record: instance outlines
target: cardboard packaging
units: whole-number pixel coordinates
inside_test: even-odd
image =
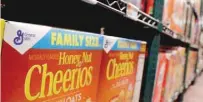
[[[0,19],[0,55],[1,55],[1,49],[2,49],[2,39],[3,39],[3,35],[4,35],[4,27],[5,27],[5,21],[3,19]],[[2,91],[1,91],[1,78],[0,78],[0,94],[1,94]],[[1,58],[0,58],[0,66],[1,66]],[[1,69],[0,69],[0,76],[3,76],[1,75]],[[1,95],[0,95],[0,99],[1,99]],[[1,67],[0,67],[1,68]]]
[[[188,11],[186,23],[185,34],[185,35],[188,41],[189,40],[190,42],[190,37],[191,37],[190,33],[191,31],[192,17],[193,13],[191,7],[188,5],[186,6]]]
[[[192,15],[191,26],[190,40],[191,44],[195,44],[198,45],[199,44],[199,40],[201,31],[200,21],[196,18],[194,17],[196,16]]]
[[[173,80],[174,84],[172,84],[172,91],[173,89],[172,93],[173,95],[172,98],[175,94],[175,93],[180,91],[181,87],[183,87],[183,80],[184,74],[183,76],[184,72],[185,58],[185,48],[180,47],[176,47],[178,48],[174,51],[173,56],[174,66],[174,70],[173,74],[174,73],[172,77],[173,77]]]
[[[174,75],[176,67],[175,66],[175,62],[174,57],[175,57],[174,53],[174,49],[170,49],[172,50],[169,50],[167,54],[168,62],[168,70],[167,68],[168,72],[167,70],[166,81],[166,85],[164,89],[164,98],[162,102],[166,102],[170,101],[170,100],[172,97],[174,93],[174,88],[175,84],[174,86],[175,82]]]
[[[184,69],[186,63],[185,62],[186,58],[185,60],[185,53],[186,49],[183,47],[178,47],[177,52],[178,50],[177,55],[177,62],[176,60],[177,68],[177,73],[176,77],[177,77],[176,83],[177,83],[176,91],[178,91],[178,93],[183,86],[184,75],[184,71],[185,67]]]
[[[146,51],[146,45],[147,43],[143,41],[139,42],[141,43],[141,45],[138,58],[137,72],[136,76],[136,80],[134,88],[133,101],[131,102],[139,102],[141,90],[142,82],[144,67],[145,62],[145,58],[147,51],[146,53],[147,49]]]
[[[125,0],[123,1],[127,1],[127,2],[132,4],[138,8],[139,9],[143,11],[144,11],[145,7],[145,4],[146,0]]]
[[[173,66],[172,76],[171,74],[172,79],[171,90],[171,99],[173,97],[176,91],[176,87],[177,85],[176,81],[177,69],[177,64],[176,63],[177,59],[176,61],[177,51],[175,50],[172,51],[171,62],[171,69]]]
[[[146,2],[146,7],[145,12],[150,15],[153,15],[154,4],[154,0],[146,0],[147,4]]]
[[[190,0],[191,2],[191,3],[195,9],[198,16],[199,17],[200,17],[201,9],[201,0]]]
[[[175,47],[170,49],[169,49],[165,52],[167,61],[166,60],[167,64],[165,74],[166,77],[163,80],[163,88],[162,94],[161,92],[162,97],[157,99],[158,100],[153,99],[156,100],[153,102],[166,102],[171,101],[171,99],[175,94],[175,93],[180,91],[183,86],[184,69],[185,61],[185,48],[181,47]],[[154,93],[154,97],[157,96],[157,97],[159,96],[155,94],[156,92]],[[156,89],[159,90],[160,90],[161,87],[160,87]],[[163,61],[162,59],[161,61]]]
[[[173,84],[173,78],[171,77],[173,74],[173,70],[174,70],[172,66],[171,68],[172,64],[171,59],[170,57],[168,70],[167,77],[166,81],[167,79],[166,84],[164,95],[164,102],[165,102],[169,101],[172,96],[172,85],[170,84]]]
[[[3,37],[4,33],[5,20],[1,19],[0,20],[0,25],[1,23],[0,30],[1,28],[0,35],[0,53],[1,55],[2,42]]]
[[[137,13],[139,10],[144,11],[145,9],[145,0],[124,0],[127,1],[127,6],[126,15],[130,18],[136,20],[137,18],[137,14],[139,13]]]
[[[191,1],[195,11],[196,15],[196,18],[194,13],[193,15],[192,24],[192,38],[194,39],[191,39],[193,44],[198,44],[199,43],[199,39],[201,31],[200,16],[201,4],[201,0],[193,0]]]
[[[104,48],[102,61],[100,75],[98,94],[98,98],[97,102],[132,102],[134,90],[134,88],[136,80],[138,58],[141,44],[140,43],[133,40],[129,40],[127,39],[114,37],[108,36],[104,36]]]
[[[167,74],[169,61],[167,57],[167,52],[160,52],[158,58],[157,70],[156,72],[155,83],[154,87],[153,94],[152,102],[162,102],[163,98],[164,91],[166,78]]]
[[[2,73],[1,77],[2,79],[2,88],[1,86],[2,94],[2,102],[96,102],[96,97],[98,86],[100,67],[102,55],[103,41],[103,36],[91,33],[56,28],[45,26],[23,23],[8,21],[5,27],[3,46],[2,53],[2,65],[1,69]]]
[[[137,19],[137,13],[138,9],[134,4],[130,3],[128,3],[126,13],[127,17],[128,17],[135,20]]]
[[[196,72],[199,74],[203,69],[203,48],[200,48],[198,52],[198,61],[197,68]]]
[[[175,33],[183,35],[185,27],[185,18],[186,20],[185,13],[187,12],[182,12],[186,10],[186,5],[185,7],[186,3],[185,0],[165,0],[164,3],[163,17],[162,21],[164,25],[165,25],[174,31]]]
[[[190,50],[189,53],[188,57],[188,61],[186,75],[186,86],[190,84],[194,78],[195,76],[195,66],[197,62],[197,51]]]

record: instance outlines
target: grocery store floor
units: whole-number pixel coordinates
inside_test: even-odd
[[[182,102],[203,102],[203,74],[202,72],[201,76],[200,76],[196,79],[195,84],[190,86],[188,90],[186,92],[184,96],[184,101]]]

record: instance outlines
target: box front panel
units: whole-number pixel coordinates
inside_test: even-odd
[[[140,54],[136,50],[140,45],[135,44],[137,43],[131,43],[127,40],[117,40],[111,42],[115,42],[114,47],[113,45],[111,49],[108,53],[104,51],[102,61],[100,75],[99,87],[98,96],[98,101],[96,102],[132,102],[134,88],[135,84],[137,68],[138,54]],[[110,42],[112,41],[107,41],[107,40],[105,41]]]
[[[34,31],[42,31],[44,29],[36,27],[42,27],[37,25],[21,24],[16,24],[12,22],[8,22],[5,31],[5,38],[3,44],[4,48],[2,50],[2,89],[2,101],[5,102],[71,102],[95,102],[99,77],[100,66],[102,54],[103,37],[96,35],[83,32],[74,31],[70,30],[65,30],[52,28],[47,30],[46,33],[38,33]],[[20,34],[23,34],[22,39],[12,40],[16,38],[15,36],[19,36],[19,29],[21,30]],[[37,38],[39,34],[44,35],[39,40],[34,43]],[[22,44],[19,40],[23,40]],[[29,28],[30,25],[33,28]],[[15,33],[14,36],[12,34]]]

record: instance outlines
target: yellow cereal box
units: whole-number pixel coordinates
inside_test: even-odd
[[[0,29],[1,29],[0,32],[0,55],[1,53],[2,42],[4,31],[5,21],[2,19],[0,19],[0,24],[1,22]]]

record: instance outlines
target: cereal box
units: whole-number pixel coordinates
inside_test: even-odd
[[[176,77],[175,75],[176,79],[175,77],[176,81],[176,91],[180,91],[180,90],[183,85],[184,72],[185,60],[185,48],[183,47],[178,47],[177,49],[176,62],[175,61],[176,65]]]
[[[186,4],[184,0],[164,0],[163,21],[162,19],[163,24],[167,25],[167,27],[168,27],[178,34],[183,34],[184,30],[185,17],[186,19],[184,12],[186,7],[185,6]]]
[[[188,57],[188,61],[186,75],[186,86],[189,85],[195,76],[195,67],[197,59],[197,51],[190,50],[189,53]]]
[[[147,4],[145,5],[147,5],[145,11],[147,14],[152,15],[153,14],[154,4],[154,0],[147,0]]]
[[[168,60],[166,54],[166,52],[159,52],[159,56],[157,57],[159,57],[156,74],[155,81],[154,89],[153,91],[153,95],[152,102],[161,102],[161,100],[164,88],[164,82],[166,79],[166,75],[168,68]]]
[[[131,0],[132,5],[133,4],[141,10],[144,10],[144,7],[145,3],[144,5],[145,0]]]
[[[9,21],[6,23],[4,37],[2,53],[2,77],[2,102],[96,102],[96,96],[98,85],[100,66],[102,55],[103,41],[103,37],[99,35],[91,33],[56,28],[45,26],[23,23]]]
[[[138,57],[140,48],[140,44],[135,41],[130,40],[121,38],[106,36],[104,38],[104,48],[102,61],[100,75],[98,94],[98,98],[97,102],[132,102],[135,83],[136,78],[137,66]]]
[[[173,70],[171,76],[172,80],[171,87],[170,93],[171,91],[171,99],[173,97],[176,91],[177,83],[176,81],[177,77],[176,78],[177,72],[177,66],[176,68],[177,64],[176,66],[177,59],[176,55],[177,57],[177,52],[178,51],[174,50],[172,52],[171,60],[171,64],[170,68],[174,69]]]
[[[0,24],[1,22],[0,29],[1,29],[0,32],[0,53],[1,55],[2,42],[4,30],[5,21],[2,19],[0,19]]]
[[[2,48],[2,39],[3,39],[4,27],[5,26],[5,21],[3,19],[0,19],[0,28],[1,30],[0,30],[0,55],[1,55],[1,48]],[[0,99],[1,99],[1,78],[0,78]],[[1,58],[0,58],[0,66],[1,66]],[[1,75],[1,69],[0,69],[0,76],[3,76]],[[1,68],[1,67],[0,67]]]
[[[172,91],[173,78],[172,75],[173,77],[174,67],[174,63],[173,65],[174,62],[172,58],[172,50],[171,50],[167,52],[166,56],[168,60],[168,66],[166,76],[166,80],[164,90],[164,96],[162,97],[164,97],[162,102],[168,102],[170,98],[171,98],[173,93],[172,94],[173,89]]]
[[[199,48],[198,55],[198,62],[196,72],[199,74],[203,69],[203,48]]]
[[[137,72],[136,76],[136,80],[134,89],[133,100],[132,102],[139,102],[140,96],[140,94],[142,82],[143,74],[144,66],[146,51],[146,42],[142,41],[141,40],[141,45],[139,54],[138,59]]]
[[[168,54],[167,52],[167,56],[168,62],[166,76],[167,74],[166,80],[167,81],[163,82],[165,87],[164,92],[164,99],[161,99],[161,102],[164,102],[171,101],[171,97],[172,99],[177,91],[178,93],[183,85],[183,79],[185,60],[185,48],[181,47],[174,47]]]
[[[192,25],[191,27],[192,23],[192,18],[193,12],[190,6],[188,5],[186,5],[186,9],[187,7],[188,12],[186,16],[187,16],[186,24],[185,27],[186,25],[185,31],[185,35],[187,39],[188,40],[192,40],[190,39],[191,37],[191,29]]]

